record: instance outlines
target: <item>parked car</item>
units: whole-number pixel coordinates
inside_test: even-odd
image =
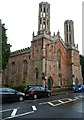
[[[36,99],[41,97],[45,97],[45,96],[49,97],[51,94],[50,90],[47,90],[46,88],[39,86],[34,86],[30,88],[30,89],[25,92],[25,97],[27,98],[32,97],[30,98]]]
[[[16,89],[6,88],[0,88],[0,95],[2,98],[2,103],[11,101],[16,100],[20,101],[20,102],[24,100],[25,96],[25,93],[20,92],[15,90]]]
[[[74,92],[83,92],[84,90],[84,85],[78,85],[78,86],[74,88]]]
[[[42,85],[28,85],[26,91],[24,92],[28,91],[31,87],[42,87]]]

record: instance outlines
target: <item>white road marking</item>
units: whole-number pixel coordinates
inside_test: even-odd
[[[72,99],[68,98],[64,98],[66,99],[57,100],[62,103],[62,104],[67,103],[72,101]],[[65,102],[61,101],[63,100],[67,100]]]
[[[61,101],[64,100],[69,100],[69,98],[63,98],[65,99],[60,99]]]
[[[74,99],[68,98],[66,98],[58,100],[54,100],[47,102],[39,103],[39,105],[48,104],[52,106],[56,106],[67,103],[74,101],[78,99],[80,98],[78,97],[84,97],[82,96],[78,96],[74,97]],[[61,103],[54,104],[51,102],[56,102],[57,101]],[[62,100],[67,100],[65,102]]]
[[[54,107],[67,103],[72,102],[70,101],[65,101],[67,102],[63,102],[56,104],[54,104],[50,102],[47,103]]]
[[[17,109],[14,109],[11,115],[11,116],[15,116],[15,115],[17,111]]]
[[[62,104],[63,103],[54,104],[50,102],[48,102],[48,104],[54,107]]]
[[[76,96],[79,98],[84,98],[84,96]]]
[[[38,109],[34,106],[32,106],[33,111],[36,111]]]
[[[63,104],[71,102],[72,101],[64,101],[66,102],[62,103]]]
[[[44,103],[39,103],[39,105],[46,104],[49,102],[42,102]],[[50,102],[54,102],[58,100],[52,100],[54,101],[48,101]]]
[[[59,100],[57,100],[61,103],[65,103],[63,101]]]
[[[29,111],[31,112],[28,112],[21,114],[9,117],[1,119],[4,120],[17,117],[29,114],[34,113],[34,111]]]
[[[54,106],[54,104],[50,102],[47,103],[50,104],[52,106]]]
[[[73,99],[69,98],[67,98],[71,101],[73,101]]]
[[[75,97],[75,99],[80,99],[77,97]]]
[[[59,104],[55,104],[54,107],[58,106],[64,103],[57,103]]]
[[[75,101],[79,98],[74,98],[76,99],[72,99],[72,101]]]
[[[20,107],[16,108],[15,108],[4,110],[0,111],[0,112],[4,112],[9,111],[15,109],[20,109]]]

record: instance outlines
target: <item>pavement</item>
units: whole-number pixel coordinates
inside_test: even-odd
[[[51,94],[52,96],[57,95],[65,94],[69,94],[75,92],[73,90],[69,90],[67,91],[51,91]]]

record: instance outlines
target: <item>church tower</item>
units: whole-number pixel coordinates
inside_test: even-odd
[[[32,72],[33,74],[31,80],[32,78],[34,82],[39,84],[42,83],[45,87],[45,82],[43,82],[43,79],[46,74],[46,44],[50,42],[51,38],[50,33],[50,4],[47,2],[41,2],[39,5],[38,21],[38,34],[35,36],[33,32],[33,40],[31,42],[32,53],[31,51],[32,59]]]
[[[64,32],[65,40],[65,44],[68,46],[74,46],[74,28],[73,21],[72,20],[68,20],[64,22]]]
[[[38,34],[43,34],[45,31],[46,34],[50,34],[50,4],[46,2],[41,2],[39,5],[39,10],[38,23]]]

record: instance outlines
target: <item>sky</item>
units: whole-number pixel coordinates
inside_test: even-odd
[[[0,0],[0,19],[3,21],[1,22],[6,24],[5,25],[6,29],[8,29],[6,33],[7,33],[8,41],[12,46],[11,49],[11,51],[15,51],[21,49],[26,48],[31,46],[32,36],[33,30],[36,36],[37,35],[38,27],[38,17],[39,3],[44,2],[48,2],[50,5],[50,27],[51,35],[53,35],[53,32],[57,33],[59,29],[62,39],[64,40],[64,24],[65,20],[73,20],[74,22],[74,36],[75,44],[78,44],[79,52],[81,55],[82,53],[82,0]]]

